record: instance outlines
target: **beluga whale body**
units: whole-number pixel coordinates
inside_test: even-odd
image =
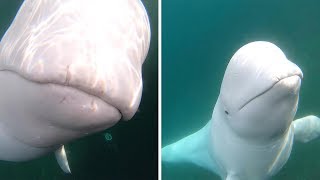
[[[213,111],[211,120],[199,131],[163,148],[162,149],[162,161],[165,163],[192,163],[209,170],[219,175],[222,179],[231,180],[255,180],[268,179],[277,173],[284,165],[287,161],[290,155],[294,141],[307,142],[317,138],[320,133],[320,120],[318,117],[311,115],[293,121],[298,105],[299,93],[301,82],[303,75],[299,67],[287,59],[284,53],[275,45],[269,42],[261,41],[256,41],[243,46],[232,57],[227,67],[221,85],[220,92]]]
[[[64,171],[70,172],[63,144],[86,135],[106,129],[117,123],[120,119],[129,120],[135,113],[140,103],[142,91],[142,78],[141,69],[149,48],[150,40],[150,27],[147,12],[140,0],[117,0],[113,1],[97,0],[25,0],[12,23],[0,42],[0,79],[1,83],[0,94],[0,160],[13,161],[24,161],[36,158],[47,153],[55,151],[58,162]]]

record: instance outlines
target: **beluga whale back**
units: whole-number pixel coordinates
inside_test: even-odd
[[[288,60],[284,53],[275,45],[269,42],[261,41],[256,41],[243,46],[232,57],[227,67],[221,84],[220,93],[218,97],[213,111],[211,120],[199,131],[184,138],[175,143],[169,145],[162,148],[162,160],[166,163],[173,163],[190,162],[207,169],[219,175],[222,179],[233,180],[250,180],[267,179],[279,172],[289,158],[294,140],[294,138],[303,142],[307,142],[318,137],[320,133],[320,120],[315,116],[309,116],[293,121],[295,115],[298,107],[299,94],[301,82],[303,75],[299,67],[292,62]]]
[[[120,119],[129,120],[136,112],[140,102],[142,91],[142,80],[141,69],[149,48],[150,40],[150,27],[147,12],[140,0],[118,0],[114,1],[94,0],[25,0],[11,25],[1,40],[0,45],[0,79],[1,83],[0,94],[0,159],[8,161],[23,161],[35,158],[52,151],[56,151],[56,156],[60,165],[66,172],[70,172],[62,144],[89,134],[107,129],[117,123]]]

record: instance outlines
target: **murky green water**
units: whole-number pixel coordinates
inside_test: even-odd
[[[106,131],[72,142],[66,146],[70,166],[72,171],[72,175],[67,175],[62,172],[57,163],[53,154],[32,161],[21,163],[16,163],[0,161],[0,179],[7,180],[103,180],[108,179],[125,180],[142,179],[149,180],[158,178],[157,170],[158,128],[158,81],[157,83],[158,75],[158,38],[158,2],[154,0],[143,0],[148,12],[151,25],[152,35],[151,45],[148,57],[143,67],[143,78],[144,84],[143,97],[138,112],[133,119],[127,122],[121,122]],[[0,0],[0,36],[1,38],[10,24],[23,0]],[[113,137],[107,139],[104,133],[108,133]],[[23,86],[20,91],[23,93]]]
[[[300,117],[310,114],[320,115],[320,56],[319,45],[320,39],[319,2],[313,1],[274,1],[276,0],[266,1],[208,0],[200,0],[196,1],[188,0],[162,0],[162,103],[162,146],[169,144],[203,127],[211,117],[212,110],[215,103],[226,66],[232,55],[243,45],[251,41],[262,40],[273,42],[285,52],[286,56],[300,67],[304,74],[301,90],[299,107],[296,117]],[[289,160],[283,169],[273,179],[303,180],[320,179],[320,150],[320,139],[307,144],[295,143]],[[181,179],[188,180],[206,179],[211,180],[220,178],[210,172],[190,164],[162,164],[162,179],[167,180]]]

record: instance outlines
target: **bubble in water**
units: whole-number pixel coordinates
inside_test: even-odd
[[[112,139],[112,135],[109,133],[105,133],[104,136],[106,141],[111,141]]]

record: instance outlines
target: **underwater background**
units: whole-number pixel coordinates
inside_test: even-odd
[[[279,1],[273,0],[265,1],[247,0],[249,1],[229,0],[162,0],[162,147],[178,140],[200,129],[210,120],[213,108],[220,91],[220,86],[227,64],[235,52],[242,46],[252,41],[262,40],[272,42],[282,49],[288,58],[302,69],[304,76],[300,93],[300,100],[296,118],[312,114],[320,116],[320,1],[311,1],[287,0]],[[279,173],[271,179],[278,180],[311,180],[320,179],[320,139],[305,144],[295,142],[289,160]],[[219,180],[218,176],[209,171],[191,164],[172,164],[162,163],[162,180]]]
[[[143,66],[143,81],[144,85],[141,103],[138,111],[131,121],[124,122],[120,122],[113,127],[102,132],[71,142],[65,146],[72,175],[65,174],[60,168],[53,153],[38,159],[26,162],[18,163],[0,161],[0,179],[3,180],[107,180],[134,180],[136,179],[149,180],[158,178],[158,80],[158,0],[142,0],[148,13],[151,26],[151,43],[148,56]],[[0,39],[9,26],[23,1],[21,0],[0,0]],[[23,93],[23,86],[20,91]]]

